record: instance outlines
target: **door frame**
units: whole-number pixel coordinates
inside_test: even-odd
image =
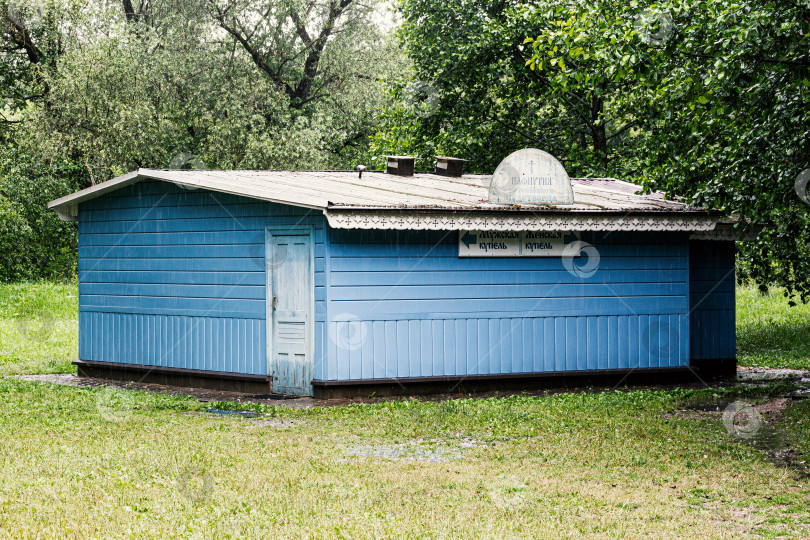
[[[312,225],[293,225],[289,226],[265,226],[265,274],[266,296],[265,300],[266,316],[265,330],[266,334],[266,350],[267,358],[266,367],[267,375],[274,381],[274,364],[275,342],[273,338],[274,314],[272,307],[273,289],[273,269],[270,264],[270,256],[272,252],[272,244],[274,236],[307,236],[309,240],[310,251],[309,256],[309,279],[310,285],[309,326],[307,340],[307,358],[312,362],[312,373],[314,378],[315,368],[314,347],[315,333],[314,329],[315,325],[314,315],[315,311],[315,282],[314,229]],[[275,383],[272,391],[276,393]],[[312,395],[310,382],[310,395]]]

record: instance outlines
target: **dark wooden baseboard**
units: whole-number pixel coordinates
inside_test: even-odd
[[[314,397],[323,399],[377,396],[381,397],[438,394],[462,394],[498,391],[532,390],[552,388],[629,385],[676,384],[691,384],[735,375],[737,365],[736,358],[703,361],[693,361],[691,366],[681,367],[567,371],[494,375],[480,375],[333,381],[313,380]],[[79,376],[117,380],[250,393],[263,395],[272,393],[272,379],[267,376],[106,362],[77,360],[73,362],[78,368]]]
[[[737,371],[737,360],[735,356],[734,358],[713,359],[701,360],[695,359],[691,360],[692,367],[696,369],[702,378],[709,380],[728,377],[735,376]]]
[[[533,390],[554,388],[627,385],[664,384],[682,384],[699,383],[700,379],[693,367],[649,368],[604,370],[559,371],[555,372],[494,375],[451,376],[389,379],[333,381],[317,380],[313,381],[314,397],[327,399],[377,396],[381,397],[438,394],[462,394],[501,391]]]
[[[271,394],[272,384],[271,378],[265,375],[256,375],[177,368],[108,362],[76,360],[72,363],[78,367],[78,376],[146,383],[249,393],[254,394]]]

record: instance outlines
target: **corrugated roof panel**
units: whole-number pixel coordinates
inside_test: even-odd
[[[461,177],[448,177],[427,173],[418,173],[411,177],[403,177],[367,170],[360,178],[355,171],[190,171],[141,169],[136,172],[103,183],[51,202],[48,207],[64,210],[81,202],[103,194],[143,178],[150,178],[281,203],[318,209],[360,207],[365,210],[412,209],[489,211],[506,209],[518,212],[588,212],[611,211],[651,212],[695,210],[677,201],[666,201],[661,193],[638,195],[639,187],[629,183],[612,179],[572,179],[575,202],[573,206],[559,207],[536,205],[496,205],[487,203],[490,175],[465,175]]]

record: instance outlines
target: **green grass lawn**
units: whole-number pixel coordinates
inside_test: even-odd
[[[660,390],[636,390],[442,401],[398,400],[377,404],[319,408],[303,411],[255,406],[256,418],[209,413],[197,400],[116,390],[67,387],[0,378],[0,536],[19,538],[66,537],[218,538],[223,537],[534,537],[585,536],[620,537],[810,537],[810,488],[800,462],[810,459],[810,401],[797,401],[779,416],[764,414],[763,430],[776,435],[755,442],[729,434],[719,412],[702,412],[696,405],[717,404],[721,409],[734,398],[756,403],[772,401],[777,386]],[[65,371],[76,354],[76,287],[71,285],[0,286],[0,359],[4,373]],[[808,311],[788,311],[776,300],[741,289],[738,314],[741,362],[800,367],[810,365],[804,340],[793,340],[808,328]],[[789,465],[774,460],[770,446],[793,453]],[[232,410],[238,405],[222,403],[215,407]],[[17,320],[22,317],[27,323],[21,332]]]
[[[0,285],[0,375],[28,373],[49,373],[76,372],[71,363],[78,356],[78,287],[74,284],[37,283],[25,284]]]
[[[737,287],[737,338],[738,358],[740,365],[755,366],[780,367],[810,370],[810,304],[801,304],[791,308],[780,290],[774,290],[768,295],[763,295],[754,287]]]

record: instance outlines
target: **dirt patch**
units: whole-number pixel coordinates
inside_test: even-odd
[[[432,441],[421,439],[398,444],[382,445],[369,445],[352,447],[344,450],[345,458],[340,461],[345,463],[367,459],[387,461],[398,461],[432,463],[445,463],[463,458],[465,453],[473,449],[488,446],[484,443],[473,439],[466,438],[454,443],[446,441]]]
[[[740,382],[770,382],[784,380],[798,381],[804,378],[810,378],[810,372],[801,370],[760,367],[753,367],[739,366],[737,372],[737,380]]]
[[[515,391],[496,391],[468,393],[439,394],[414,396],[323,399],[276,395],[261,395],[237,392],[173,386],[138,382],[131,382],[85,377],[80,377],[75,374],[44,374],[42,375],[20,375],[12,377],[22,380],[71,386],[106,387],[192,397],[203,402],[217,402],[256,403],[294,409],[308,409],[320,406],[344,406],[350,404],[370,404],[407,399],[417,399],[421,401],[434,402],[475,397],[481,399],[507,397],[515,395],[538,396],[546,396],[561,393],[586,392],[593,393],[613,390],[617,387],[565,387]],[[691,385],[635,385],[635,389],[647,388],[668,389],[691,387],[699,388],[703,386],[697,381]]]
[[[673,412],[664,413],[664,418],[689,418],[694,419],[717,418],[729,413],[729,407],[736,403],[746,403],[748,402],[728,399],[729,400],[713,401],[705,403],[698,402],[685,404],[683,408]],[[790,397],[781,397],[764,403],[753,405],[750,407],[760,415],[768,415],[769,418],[774,421],[794,402]]]
[[[248,421],[251,426],[260,427],[269,427],[279,429],[287,429],[292,428],[305,422],[302,420],[292,420],[270,419],[253,419]]]
[[[203,402],[218,402],[255,403],[295,409],[308,409],[320,406],[342,406],[355,403],[377,403],[389,401],[415,398],[398,397],[394,398],[378,397],[321,400],[307,397],[295,397],[276,395],[264,395],[136,382],[127,382],[85,377],[80,377],[75,374],[39,374],[12,376],[20,380],[71,386],[106,387],[192,397]],[[615,390],[616,387],[562,387],[558,388],[546,388],[528,391],[501,391],[481,392],[473,394],[442,394],[418,396],[419,401],[440,401],[473,397],[482,399],[504,397],[513,395],[544,396],[560,393],[581,392],[595,392]],[[804,384],[810,387],[810,372],[797,370],[739,367],[737,381],[745,383],[766,383],[777,380],[794,380],[801,386],[801,381],[808,381]],[[688,407],[670,416],[693,417],[721,414],[726,403],[707,406],[703,408]],[[635,389],[645,389],[701,388],[705,385],[696,379],[695,384],[665,385],[635,385]],[[782,410],[787,405],[771,405]]]
[[[217,417],[228,418],[236,418],[242,421],[242,427],[269,427],[277,429],[289,429],[305,423],[305,420],[293,419],[283,419],[275,418],[270,415],[248,411],[229,411],[214,409],[209,409],[206,411],[192,411],[184,413],[193,416],[199,416],[207,418]]]
[[[766,403],[754,406],[754,408],[759,414],[780,415],[792,403],[792,399],[785,397],[787,398],[779,398]]]
[[[706,420],[722,424],[729,436],[738,442],[761,451],[769,461],[778,466],[789,468],[802,477],[808,477],[808,468],[802,457],[795,449],[796,441],[791,439],[791,433],[782,423],[783,414],[797,400],[806,399],[808,378],[804,376],[805,372],[794,370],[770,370],[756,367],[756,378],[737,378],[745,380],[738,385],[748,388],[770,385],[777,381],[779,389],[768,396],[761,396],[757,398],[727,398],[707,397],[682,403],[678,410],[665,413],[664,417],[670,419],[681,419]]]
[[[71,386],[84,386],[81,382],[80,378],[73,374],[39,374],[35,375],[21,375],[11,376],[11,378],[32,382],[52,383],[53,384]]]
[[[192,397],[202,402],[220,402],[257,403],[295,409],[309,409],[316,406],[345,404],[341,403],[326,402],[305,397],[293,397],[277,395],[260,395],[245,393],[164,385],[147,383],[114,381],[106,379],[80,377],[75,374],[46,374],[42,375],[20,375],[11,377],[21,380],[70,386],[90,387],[97,388],[107,387],[137,391]]]
[[[309,409],[321,406],[342,406],[361,403],[367,404],[380,403],[394,400],[415,399],[417,397],[383,397],[320,399],[270,394],[256,394],[185,387],[84,377],[73,374],[39,374],[35,375],[18,375],[9,377],[31,382],[48,383],[60,385],[102,388],[106,387],[129,390],[192,397],[204,403],[226,402],[262,404],[294,409]],[[474,397],[483,399],[495,397],[506,397],[517,394],[539,396],[565,392],[585,391],[592,392],[598,389],[559,388],[561,389],[546,389],[527,392],[503,392],[497,391],[472,394],[442,394],[418,396],[419,401],[441,401]]]

